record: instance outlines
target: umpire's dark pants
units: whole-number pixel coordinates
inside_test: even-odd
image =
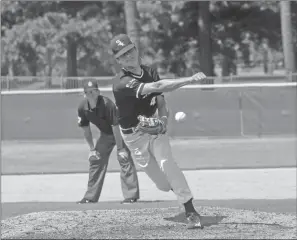
[[[96,149],[100,155],[100,159],[95,161],[90,161],[88,187],[87,191],[85,194],[84,198],[93,201],[98,202],[104,182],[105,177],[111,152],[116,144],[115,140],[114,135],[108,135],[101,132],[101,135],[96,144]],[[126,149],[129,154],[129,158],[127,160],[117,157],[120,165],[120,173],[121,185],[124,198],[132,198],[139,199],[139,187],[137,173],[131,154],[126,145],[124,145]]]

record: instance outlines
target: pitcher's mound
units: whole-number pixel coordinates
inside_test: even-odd
[[[185,226],[185,215],[177,208],[165,208],[159,209],[155,208],[147,209],[115,210],[62,211],[32,213],[8,219],[2,221],[2,238],[53,239],[106,239],[110,238],[133,239],[163,238],[170,239],[190,239],[229,238],[244,239],[250,238],[275,239],[296,239],[296,216],[287,214],[281,214],[260,212],[222,208],[202,207],[196,208],[202,216],[202,221],[205,227],[203,230],[198,229],[194,230],[187,230]]]

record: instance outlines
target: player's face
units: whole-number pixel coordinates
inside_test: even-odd
[[[99,89],[87,89],[89,90],[85,90],[84,95],[85,93],[85,97],[89,100],[96,100],[96,99],[100,94],[100,93]]]
[[[122,55],[118,58],[117,59],[117,60],[122,67],[137,67],[139,64],[139,57],[137,49],[135,47],[133,48]]]

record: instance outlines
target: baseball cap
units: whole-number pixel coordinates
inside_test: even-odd
[[[91,89],[98,89],[98,85],[96,81],[94,80],[87,80],[89,81],[85,81],[83,85],[84,92],[85,91]]]
[[[124,34],[120,34],[116,36],[111,40],[111,44],[110,45],[113,53],[115,57],[116,58],[117,58],[125,53],[135,47],[135,46],[130,39],[128,35]]]

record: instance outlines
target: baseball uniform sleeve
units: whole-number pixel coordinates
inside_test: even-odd
[[[155,83],[156,82],[158,81],[161,80],[159,75],[156,69],[152,68],[151,69],[151,75]]]
[[[118,110],[116,106],[112,101],[108,101],[107,112],[107,116],[108,120],[112,126],[115,126],[119,124],[119,121]]]
[[[126,78],[124,82],[125,85],[121,87],[123,87],[124,88],[126,95],[131,96],[135,96],[135,97],[140,99],[144,97],[141,94],[143,88],[145,83],[141,82],[138,80],[134,78]]]
[[[78,109],[78,126],[81,127],[85,127],[89,126],[89,120],[87,119],[83,110],[80,106]]]

